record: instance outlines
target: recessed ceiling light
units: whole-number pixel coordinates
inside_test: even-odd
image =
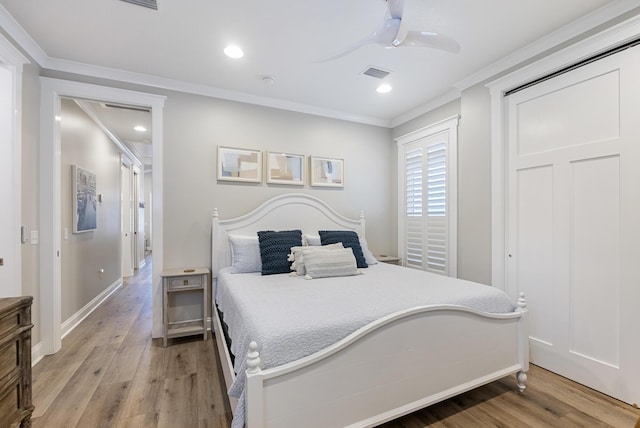
[[[236,59],[241,58],[245,55],[241,48],[235,45],[228,45],[224,50],[224,52],[228,57]]]
[[[391,91],[392,89],[392,87],[388,84],[381,84],[381,85],[377,87],[376,91],[379,93],[387,93]]]
[[[138,125],[134,127],[134,131],[135,130],[139,132],[144,132],[148,130],[143,126],[139,125]]]

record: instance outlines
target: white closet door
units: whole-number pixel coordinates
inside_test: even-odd
[[[507,261],[508,289],[526,292],[530,311],[531,362],[629,403],[640,403],[640,215],[640,59],[640,48],[636,47],[611,56],[541,83],[507,97],[508,130]]]

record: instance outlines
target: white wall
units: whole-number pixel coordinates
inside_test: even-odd
[[[3,264],[0,268],[0,297],[18,296],[21,291],[16,279],[19,254],[15,254],[15,224],[16,220],[13,201],[15,201],[15,190],[18,183],[14,183],[14,168],[13,164],[15,151],[14,142],[14,119],[13,106],[14,80],[12,71],[0,61],[0,183],[0,201],[5,201],[0,211],[0,256],[3,260]]]
[[[151,212],[152,202],[152,194],[153,190],[152,183],[152,178],[153,174],[151,170],[145,170],[144,175],[144,200],[145,204],[144,215],[144,241],[146,246],[145,250],[150,250],[152,245],[153,233],[152,227],[153,228]]]
[[[461,101],[460,141],[458,155],[458,257],[458,274],[460,278],[472,280],[491,285],[491,126],[490,92],[482,83],[463,91]]]
[[[391,195],[394,186],[392,157],[395,149],[388,129],[263,107],[185,94],[170,93],[165,104],[164,133],[165,142],[164,153],[164,267],[210,266],[210,222],[214,208],[218,208],[221,218],[228,218],[242,214],[273,196],[289,192],[309,193],[328,202],[342,214],[351,217],[358,217],[361,210],[365,212],[367,223],[367,235],[370,246],[374,252],[388,252],[395,239],[395,233],[391,221],[393,209]],[[323,189],[306,187],[216,182],[216,153],[218,145],[288,152],[298,154],[339,157],[345,160],[345,189]]]
[[[65,321],[121,277],[120,218],[120,153],[117,147],[81,109],[73,100],[62,99],[61,139],[61,217],[63,236],[61,248],[62,283],[62,321]],[[103,195],[103,202],[97,204],[97,230],[73,234],[73,225],[71,165],[75,165],[96,174],[97,193]]]
[[[39,193],[38,189],[40,118],[40,82],[39,78],[40,68],[32,63],[25,65],[23,69],[22,106],[22,186],[21,190],[22,208],[22,218],[21,223],[25,228],[27,235],[32,230],[39,230]],[[32,341],[34,345],[40,342],[40,318],[39,259],[39,245],[32,245],[26,242],[22,247],[22,284],[23,294],[33,296],[34,300],[32,308],[32,322],[35,326],[32,330]]]

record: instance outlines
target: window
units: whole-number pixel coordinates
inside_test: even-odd
[[[397,139],[399,168],[399,205],[399,238],[398,247],[405,266],[416,268],[450,276],[456,276],[457,267],[456,246],[457,237],[456,228],[457,221],[456,204],[456,164],[457,130],[458,116],[422,129]]]

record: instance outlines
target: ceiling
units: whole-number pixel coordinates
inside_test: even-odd
[[[158,0],[158,11],[134,5],[118,0],[0,0],[5,9],[5,31],[22,43],[43,68],[74,72],[174,89],[390,127],[416,116],[425,105],[459,91],[461,82],[508,58],[503,68],[518,63],[518,53],[540,38],[547,38],[546,50],[564,39],[551,37],[553,32],[586,15],[611,17],[639,6],[637,1],[625,0],[405,0],[404,21],[409,28],[438,32],[458,41],[461,53],[454,54],[434,49],[402,47],[389,49],[376,45],[365,46],[345,56],[329,61],[317,61],[352,45],[380,27],[388,10],[384,0],[270,0],[219,1],[207,0]],[[392,72],[383,80],[394,89],[385,95],[375,91],[381,80],[360,74],[371,65]],[[234,60],[225,56],[222,49],[229,43],[239,44],[245,52],[244,58]],[[603,21],[582,18],[582,31]],[[273,84],[264,84],[262,76],[273,76]],[[542,52],[530,49],[529,56]],[[566,33],[565,40],[577,34]]]
[[[86,114],[94,120],[110,137],[117,144],[125,147],[135,158],[148,167],[152,165],[152,123],[150,110],[140,107],[111,103],[106,103],[83,100],[75,100]]]

